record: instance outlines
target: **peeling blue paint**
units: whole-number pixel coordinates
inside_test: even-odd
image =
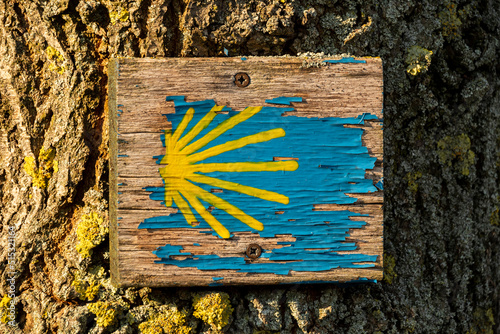
[[[118,157],[128,157],[128,155],[124,154],[119,154]]]
[[[302,97],[278,97],[276,98],[270,99],[266,99],[265,102],[271,104],[279,104],[288,105],[290,106],[292,102],[303,102]]]
[[[243,61],[246,61],[248,59],[245,57],[241,57],[242,62]]]
[[[225,278],[223,277],[213,277],[211,278],[215,281],[223,280]]]
[[[378,120],[378,117],[369,113],[363,113],[362,115],[357,117],[357,118],[361,120],[357,123],[360,124],[364,124],[364,120]]]
[[[295,242],[278,242],[285,247],[264,251],[262,257],[270,259],[265,263],[246,262],[244,257],[220,257],[216,255],[200,255],[180,252],[183,246],[167,245],[152,252],[160,259],[155,262],[180,267],[195,267],[201,270],[234,270],[251,273],[273,273],[286,276],[291,271],[323,271],[339,268],[363,268],[374,267],[377,256],[361,254],[341,254],[337,252],[357,250],[355,243],[346,241],[350,229],[363,227],[367,222],[350,220],[351,218],[367,216],[346,210],[340,211],[315,211],[312,204],[352,204],[358,199],[345,195],[378,191],[371,180],[365,178],[366,169],[373,169],[376,158],[370,156],[361,141],[363,129],[344,126],[362,124],[367,120],[378,120],[378,116],[365,113],[351,118],[309,118],[293,116],[280,116],[287,111],[294,111],[293,107],[266,106],[257,114],[207,145],[202,150],[258,132],[278,128],[285,129],[286,136],[265,142],[253,144],[206,159],[203,163],[254,161],[272,161],[274,157],[298,159],[299,167],[296,171],[279,172],[209,173],[208,176],[279,193],[289,197],[290,203],[286,205],[262,200],[239,193],[226,190],[218,196],[239,208],[264,224],[264,231],[255,231],[220,209],[214,208],[210,213],[232,232],[250,231],[264,238],[273,237],[278,234],[288,234],[295,238]],[[174,102],[176,114],[165,115],[175,130],[189,108],[195,108],[193,119],[185,131],[198,122],[215,104],[214,100],[185,102],[184,96],[168,96],[165,100]],[[189,226],[180,212],[167,216],[161,216],[145,219],[138,228],[182,228],[205,229],[202,233],[217,235],[198,214],[193,212],[200,223],[197,227]],[[212,123],[193,140],[198,139],[238,112],[226,107],[227,114],[218,114]],[[152,200],[164,201],[164,187],[146,187]],[[303,102],[301,97],[278,97],[265,102],[290,105],[291,102]],[[170,259],[171,255],[183,255],[188,257],[181,260]],[[195,184],[209,192],[213,187],[201,184]],[[158,164],[164,156],[154,156]],[[164,135],[159,138],[165,146]],[[209,204],[202,202],[207,209]]]
[[[183,248],[182,246],[178,246],[168,244],[162,247],[159,247],[154,251],[152,253],[161,258],[169,258],[170,256],[177,255],[192,255],[189,253],[180,253],[180,252]]]
[[[223,48],[225,56],[228,56],[228,49],[224,48],[224,50]]]
[[[354,63],[366,63],[366,61],[364,60],[357,60],[353,57],[345,57],[340,59],[324,60],[323,62],[336,64],[337,63],[347,63],[345,64]]]
[[[193,243],[193,246],[202,246],[198,243]]]
[[[379,190],[383,190],[384,189],[383,184],[383,178],[376,184],[375,185]]]

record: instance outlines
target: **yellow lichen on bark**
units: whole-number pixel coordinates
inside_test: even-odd
[[[193,315],[211,326],[213,330],[219,331],[229,323],[229,318],[233,311],[228,294],[226,293],[213,292],[202,295],[197,295],[194,297],[193,304],[194,310]]]
[[[32,177],[33,186],[42,189],[47,188],[49,181],[53,174],[58,172],[59,168],[58,163],[55,159],[55,151],[51,149],[46,150],[42,147],[39,153],[38,160],[38,167],[34,157],[28,156],[24,158],[25,162],[23,166],[25,172]]]
[[[139,328],[142,334],[188,334],[192,332],[192,327],[187,326],[186,323],[187,312],[180,312],[177,308],[172,306],[164,305],[159,312],[151,314],[148,320],[140,324]]]
[[[111,302],[106,302],[98,301],[94,303],[88,304],[87,305],[88,310],[96,315],[96,321],[97,325],[101,327],[106,328],[110,326],[115,323],[116,319],[117,311],[114,306]]]
[[[92,248],[97,246],[104,241],[105,237],[108,233],[109,230],[107,224],[105,224],[102,216],[95,212],[91,212],[91,213],[83,215],[78,225],[77,230],[77,235],[79,243],[76,247],[77,251],[84,257],[89,257],[92,253]]]

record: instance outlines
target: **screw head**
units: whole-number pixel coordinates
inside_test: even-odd
[[[247,87],[250,83],[250,78],[248,74],[246,73],[240,72],[234,75],[234,83],[239,87]]]
[[[254,259],[259,258],[262,253],[262,248],[257,244],[251,244],[247,247],[246,254],[248,258]]]

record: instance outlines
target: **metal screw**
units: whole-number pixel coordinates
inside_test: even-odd
[[[249,85],[250,83],[250,77],[245,73],[241,72],[234,75],[234,83],[239,87],[245,87]]]
[[[257,244],[251,244],[247,247],[246,254],[249,258],[254,259],[259,258],[262,253],[262,248]]]

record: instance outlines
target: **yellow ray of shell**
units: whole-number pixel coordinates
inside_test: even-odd
[[[177,192],[173,192],[173,198],[176,204],[180,210],[189,225],[194,226],[194,223],[197,222],[197,221],[194,215],[191,210],[189,205],[182,197],[179,192],[175,191]]]
[[[262,107],[248,107],[236,115],[229,118],[221,123],[215,128],[209,132],[204,136],[198,140],[181,150],[182,154],[188,155],[199,150],[200,149],[205,146],[213,140],[240,123],[245,121],[254,115],[261,111]]]
[[[186,160],[190,163],[198,162],[206,159],[223,153],[241,148],[247,145],[252,144],[268,141],[277,138],[285,136],[285,131],[280,128],[274,129],[247,136],[233,141],[229,141],[223,144],[215,146],[204,151],[194,154],[190,155]]]
[[[224,189],[233,191],[259,198],[264,200],[276,202],[284,204],[289,204],[289,198],[281,194],[274,192],[243,185],[236,183],[198,174],[193,174],[189,176],[189,180],[194,182],[201,183]]]
[[[165,154],[160,162],[160,164],[166,164],[169,156],[169,154],[173,153],[172,150],[171,148],[170,150],[171,143],[172,131],[170,130],[165,130],[164,133],[164,140],[166,149],[166,153]]]
[[[218,235],[225,239],[229,238],[230,234],[228,230],[211,214],[210,214],[195,196],[191,194],[191,192],[185,190],[181,190],[181,193],[198,213],[211,227]],[[185,182],[188,183],[190,182]]]
[[[210,204],[224,211],[247,225],[255,230],[262,231],[264,228],[263,224],[254,218],[248,215],[240,209],[226,201],[199,187],[187,181],[186,180],[184,188],[190,193],[197,195],[195,196]]]
[[[170,207],[172,206],[172,202],[173,198],[172,196],[174,191],[170,188],[168,184],[165,183],[165,193],[164,198],[165,202],[165,206]]]
[[[209,126],[212,121],[217,114],[218,111],[222,111],[225,106],[219,106],[215,105],[196,125],[192,127],[190,131],[178,141],[175,148],[180,151],[182,149],[198,135],[202,131]]]
[[[181,122],[175,131],[171,139],[173,143],[177,143],[177,142],[187,127],[189,123],[192,119],[194,114],[194,110],[193,108],[189,108],[186,113]]]
[[[299,166],[298,161],[274,161],[272,162],[246,162],[224,163],[217,163],[197,164],[191,165],[187,167],[191,173],[198,172],[204,173],[217,172],[251,172],[258,171],[256,172],[269,171],[292,171],[296,170]]]

